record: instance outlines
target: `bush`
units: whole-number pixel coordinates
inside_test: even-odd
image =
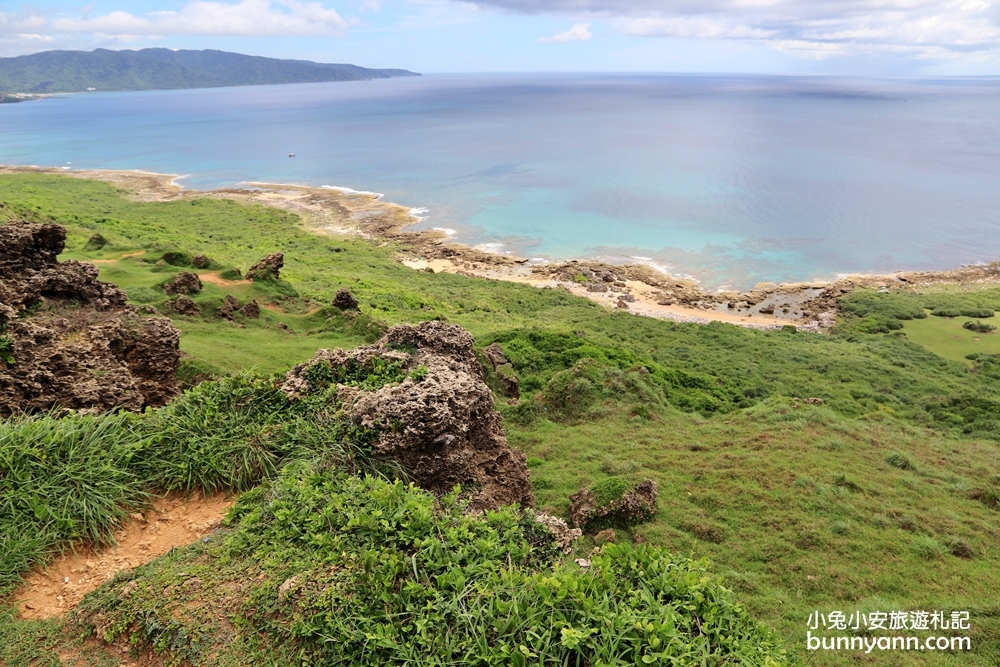
[[[943,557],[948,551],[942,544],[933,538],[928,536],[917,536],[912,540],[911,547],[914,553],[921,558],[927,560],[934,560]]]
[[[992,325],[980,322],[978,319],[974,321],[970,320],[962,324],[963,328],[977,333],[986,334],[996,331],[996,327]]]
[[[161,258],[163,261],[172,266],[181,267],[191,267],[193,259],[191,254],[185,251],[177,250],[164,252]]]
[[[913,470],[916,468],[911,461],[904,455],[898,452],[894,452],[887,455],[885,458],[886,463],[901,470]]]
[[[225,280],[235,281],[242,280],[243,278],[241,271],[237,268],[228,268],[220,272],[219,277]]]
[[[960,314],[965,317],[980,318],[990,318],[994,317],[995,313],[991,308],[966,308],[961,310]]]

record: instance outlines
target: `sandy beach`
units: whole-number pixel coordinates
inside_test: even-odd
[[[194,197],[214,197],[277,207],[299,214],[308,228],[317,233],[358,236],[398,247],[397,260],[416,271],[443,272],[521,283],[544,289],[563,289],[612,309],[655,318],[697,323],[720,322],[758,329],[773,329],[788,326],[822,332],[834,324],[837,300],[855,288],[910,289],[942,284],[971,284],[1000,283],[1000,262],[935,272],[899,272],[888,275],[849,275],[833,281],[784,284],[762,283],[747,291],[707,291],[691,279],[673,276],[641,264],[616,264],[584,259],[561,262],[532,261],[514,256],[496,254],[451,241],[446,230],[412,231],[411,226],[421,220],[413,209],[382,200],[380,194],[339,188],[251,182],[238,187],[204,191],[186,189],[177,182],[184,176],[131,170],[77,170],[62,168],[0,166],[0,173],[50,173],[103,181],[125,190],[139,201],[166,201]]]

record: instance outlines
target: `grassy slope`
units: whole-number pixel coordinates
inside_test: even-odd
[[[681,325],[610,312],[562,292],[448,275],[416,273],[391,261],[391,250],[353,239],[313,236],[290,214],[214,200],[153,204],[130,203],[106,185],[53,176],[0,177],[0,214],[55,220],[71,229],[69,256],[85,259],[114,258],[139,249],[153,257],[172,247],[207,254],[223,266],[245,267],[271,251],[286,252],[285,278],[302,296],[290,302],[259,286],[208,287],[199,299],[208,312],[228,292],[284,305],[243,329],[209,318],[176,318],[190,355],[228,370],[246,364],[272,371],[298,363],[316,347],[362,343],[368,330],[308,313],[346,285],[358,296],[366,313],[391,323],[441,317],[470,328],[482,345],[498,339],[508,352],[528,394],[540,390],[539,400],[505,408],[512,440],[529,454],[539,506],[565,511],[567,494],[613,473],[653,477],[661,486],[661,509],[654,521],[637,529],[646,539],[680,551],[711,556],[752,608],[800,647],[807,615],[814,609],[972,609],[975,655],[895,654],[878,656],[878,665],[992,664],[1000,660],[1000,548],[1000,512],[975,499],[976,491],[1000,486],[995,407],[1000,383],[991,373],[971,373],[966,362],[946,360],[899,336],[866,333],[863,326],[844,327],[835,337],[750,331],[723,325]],[[133,258],[102,265],[103,278],[121,283],[138,302],[163,300],[151,287],[175,270]],[[85,240],[97,230],[112,242],[101,253],[84,252]],[[574,377],[580,359],[596,359],[608,372]],[[848,656],[826,653],[807,656],[813,664],[849,664]],[[891,452],[902,453],[913,469],[901,469],[885,462]],[[858,314],[859,320],[893,316],[880,306]],[[975,556],[963,559],[948,552],[963,540]],[[792,401],[791,397],[821,397],[823,407]],[[274,328],[281,320],[297,334]]]

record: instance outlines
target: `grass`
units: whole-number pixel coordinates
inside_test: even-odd
[[[988,664],[1000,654],[1000,607],[994,591],[1000,590],[1000,557],[995,546],[1000,530],[997,511],[977,500],[975,490],[1000,485],[997,472],[1000,455],[992,443],[959,442],[917,429],[901,426],[889,418],[846,419],[822,406],[795,405],[786,399],[774,399],[731,416],[710,418],[674,413],[649,419],[620,412],[600,420],[570,424],[539,421],[528,428],[509,422],[509,438],[533,459],[532,482],[540,510],[565,516],[570,493],[608,478],[608,455],[636,464],[635,476],[657,480],[661,501],[655,520],[618,533],[622,540],[638,535],[648,543],[663,545],[673,552],[709,557],[757,618],[764,619],[797,646],[805,646],[805,620],[812,611],[944,608],[974,611],[976,658],[904,654],[879,656],[879,665]],[[809,656],[809,665],[845,665],[846,655],[820,653]],[[964,541],[977,556],[967,559],[949,554],[946,543]]]
[[[993,333],[980,333],[964,328],[965,322],[975,322],[977,318],[965,317],[928,317],[928,318],[905,323],[902,331],[908,339],[944,358],[967,363],[968,354],[1000,354],[1000,335]]]
[[[138,647],[159,648],[197,664],[239,665],[266,659],[270,664],[375,665],[504,665],[723,664],[722,655],[746,665],[787,664],[785,654],[769,631],[754,622],[702,563],[670,556],[658,548],[613,545],[594,555],[589,568],[558,564],[551,536],[529,516],[514,508],[469,515],[453,495],[439,501],[414,487],[373,477],[347,477],[312,464],[289,466],[275,482],[244,495],[232,512],[230,531],[115,580],[80,606],[76,620],[86,633]],[[186,596],[197,590],[199,605],[186,605]]]
[[[314,235],[289,213],[210,199],[157,204],[128,201],[108,185],[55,176],[0,176],[0,216],[56,221],[70,228],[69,257],[101,260],[102,277],[122,285],[136,304],[164,308],[167,297],[156,286],[182,268],[156,263],[164,252],[206,253],[216,264],[205,272],[221,277],[274,251],[286,252],[285,284],[209,283],[196,299],[204,312],[198,317],[171,316],[182,331],[186,376],[192,384],[206,375],[256,367],[259,373],[283,370],[310,357],[317,347],[353,346],[372,339],[387,324],[438,318],[466,326],[481,346],[500,343],[520,380],[521,401],[508,403],[498,378],[490,376],[511,442],[526,451],[539,508],[565,517],[570,493],[612,477],[653,478],[660,489],[660,508],[651,521],[619,532],[619,541],[639,540],[696,559],[707,556],[753,617],[771,624],[809,666],[857,664],[851,653],[803,652],[807,617],[814,611],[962,610],[972,612],[972,653],[881,653],[879,665],[986,665],[1000,662],[1000,476],[1000,360],[991,349],[965,348],[974,335],[954,320],[927,312],[1000,310],[1000,289],[984,287],[852,294],[832,335],[752,331],[728,325],[678,324],[609,311],[565,292],[406,269],[392,260],[394,249],[352,239]],[[141,480],[161,470],[172,488],[253,487],[260,478],[274,478],[281,464],[321,448],[332,422],[285,417],[264,449],[246,450],[255,426],[268,418],[266,381],[251,374],[238,382],[262,382],[262,409],[190,392],[178,403],[140,421],[175,434],[146,449],[149,464],[127,468]],[[252,558],[233,570],[200,546],[147,566],[153,582],[210,562],[222,569],[210,599],[226,601],[226,586],[266,574],[271,597],[280,581]],[[227,293],[266,306],[262,320],[221,321],[213,315]],[[357,295],[363,315],[350,319],[327,307],[339,286]],[[12,637],[52,637],[34,625],[0,621],[0,644]],[[170,605],[208,602],[208,593],[177,594]],[[120,581],[85,602],[99,607],[127,582]],[[85,248],[94,232],[109,240],[99,251]],[[587,557],[593,542],[589,535],[570,558]],[[150,589],[141,611],[166,602]],[[969,336],[951,353],[948,335]],[[949,333],[921,339],[919,331],[939,329]],[[148,618],[173,628],[159,611]],[[214,418],[197,422],[207,409]]]

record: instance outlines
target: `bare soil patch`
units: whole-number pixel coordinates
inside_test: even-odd
[[[145,250],[134,252],[124,254],[119,257],[115,259],[98,259],[88,260],[88,263],[101,264],[108,264],[115,263],[124,259],[131,257],[141,256],[146,254]]]
[[[251,285],[253,281],[247,280],[227,280],[222,278],[218,275],[213,273],[199,273],[198,276],[202,281],[223,287],[227,287],[237,285]]]
[[[189,497],[173,496],[159,499],[146,512],[133,514],[131,521],[116,533],[117,546],[66,554],[56,559],[46,567],[30,573],[11,601],[22,619],[45,619],[59,616],[71,609],[88,593],[96,589],[120,571],[134,568],[147,563],[175,548],[189,544],[208,535],[218,527],[235,498],[217,494],[206,497],[198,495]]]

